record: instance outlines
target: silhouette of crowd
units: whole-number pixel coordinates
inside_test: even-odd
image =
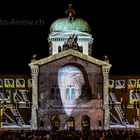
[[[40,129],[42,130],[1,130],[0,133],[0,140],[140,140],[140,137],[136,131],[136,130],[117,129],[103,130],[92,130],[88,131],[74,130],[75,131],[67,130],[62,130],[64,131],[58,130],[54,131],[50,130],[46,130]]]

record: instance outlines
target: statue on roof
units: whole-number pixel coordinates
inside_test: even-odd
[[[104,61],[108,63],[109,63],[109,60],[107,55],[104,56]]]
[[[68,38],[67,42],[64,43],[63,48],[65,50],[70,48],[75,50],[79,50],[79,46],[77,42],[77,37],[78,39],[77,35],[74,34]]]

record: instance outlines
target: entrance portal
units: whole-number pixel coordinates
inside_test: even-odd
[[[89,131],[90,129],[90,120],[89,116],[85,115],[83,116],[82,117],[81,122],[82,130],[85,131]]]
[[[53,115],[51,119],[51,124],[52,130],[59,130],[60,126],[60,121],[59,116],[55,115]]]

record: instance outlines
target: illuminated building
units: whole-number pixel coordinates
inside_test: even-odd
[[[31,116],[30,113],[31,112],[30,107],[31,106],[32,82],[31,76],[25,75],[6,75],[2,74],[4,75],[0,75],[0,114],[1,112],[0,119],[0,128],[3,128],[15,126],[22,126],[29,125],[30,123]]]
[[[44,129],[86,129],[98,129],[100,124],[104,129],[108,129],[111,127],[124,127],[135,128],[133,120],[136,115],[139,116],[139,111],[140,89],[140,76],[135,76],[109,75],[109,72],[111,65],[106,55],[103,61],[92,57],[94,50],[92,45],[94,41],[92,37],[89,24],[84,20],[75,16],[75,12],[69,4],[70,8],[66,10],[67,18],[61,18],[54,21],[50,27],[50,33],[48,37],[49,51],[49,56],[40,60],[36,60],[36,56],[34,55],[32,60],[29,65],[31,69],[31,76],[25,77],[26,76],[11,77],[1,76],[1,100],[6,99],[10,99],[10,104],[5,107],[13,113],[14,108],[13,103],[20,103],[19,108],[15,108],[21,113],[22,108],[27,109],[26,105],[27,99],[31,99],[31,97],[25,99],[26,95],[32,95],[32,100],[29,100],[32,106],[31,111],[31,129],[36,129],[40,127],[40,120],[44,120]],[[30,118],[30,115],[20,114],[21,118],[28,123],[26,117]],[[11,92],[12,98],[5,97],[6,94],[2,94],[6,91]],[[6,119],[9,115],[4,108],[4,104],[1,106],[3,114],[7,114]],[[8,82],[10,86],[6,84]]]
[[[92,46],[93,40],[89,24],[84,20],[75,16],[75,11],[72,9],[66,11],[68,17],[58,19],[51,24],[50,29],[50,33],[48,37],[49,48],[49,52],[50,56],[39,60],[32,61],[29,65],[31,69],[32,81],[32,128],[37,129],[39,125],[38,123],[40,119],[44,119],[45,128],[48,129],[60,128],[61,130],[65,129],[69,129],[70,125],[75,125],[73,129],[83,129],[85,125],[90,129],[97,129],[100,121],[105,129],[109,129],[109,120],[108,87],[109,69],[110,71],[111,64],[109,64],[108,60],[103,61],[92,57]],[[74,121],[73,123],[69,123],[69,119]]]

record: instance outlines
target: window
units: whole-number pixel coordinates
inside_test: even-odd
[[[66,89],[66,99],[69,100],[74,100],[75,98],[75,88],[72,86],[68,86]]]
[[[71,100],[74,100],[75,98],[75,89],[73,87],[71,90]]]
[[[70,90],[68,86],[66,89],[66,99],[69,100],[70,100]]]
[[[58,46],[58,53],[61,52],[61,46]]]

